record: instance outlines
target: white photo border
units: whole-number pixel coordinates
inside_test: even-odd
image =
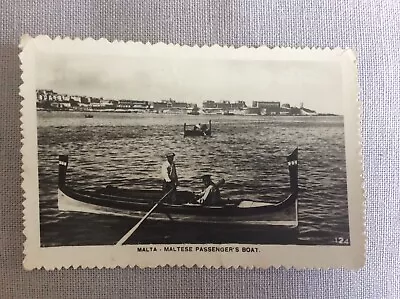
[[[362,162],[360,124],[360,103],[358,99],[358,88],[356,58],[354,53],[351,49],[287,48],[270,48],[263,46],[258,48],[213,46],[193,47],[159,43],[153,45],[144,43],[87,39],[83,40],[57,37],[54,41],[47,36],[31,37],[26,35],[21,38],[20,46],[21,50],[20,56],[23,82],[19,89],[22,99],[21,117],[22,147],[22,186],[24,193],[23,211],[25,243],[23,266],[28,270],[43,268],[49,270],[67,268],[96,268],[173,266],[200,267],[241,267],[245,268],[292,267],[299,269],[306,268],[339,268],[356,269],[362,267],[365,261],[365,234],[364,217],[365,213],[362,168]],[[346,163],[348,192],[348,212],[351,245],[347,246],[295,245],[248,245],[243,244],[209,245],[215,247],[231,246],[259,248],[257,253],[229,252],[225,253],[211,252],[165,252],[161,249],[167,245],[81,246],[68,246],[45,248],[40,247],[39,193],[38,184],[38,158],[35,68],[35,54],[37,50],[46,51],[84,52],[93,53],[112,53],[116,55],[140,55],[157,54],[167,56],[177,51],[189,58],[191,57],[243,59],[295,60],[314,61],[336,61],[340,63],[342,71],[343,101],[344,109]],[[137,247],[156,247],[158,252],[138,252]],[[193,247],[200,246],[204,247],[208,244],[189,245]],[[185,246],[180,243],[175,246]]]

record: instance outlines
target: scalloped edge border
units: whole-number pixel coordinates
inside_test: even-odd
[[[270,267],[292,269],[331,269],[335,268],[358,269],[364,265],[365,259],[366,236],[365,231],[365,203],[366,193],[364,188],[363,163],[361,131],[361,105],[357,72],[358,67],[355,53],[351,49],[306,47],[289,48],[285,47],[247,47],[221,46],[217,45],[191,46],[173,44],[127,41],[127,42],[115,40],[111,42],[104,38],[96,40],[91,38],[82,39],[56,36],[53,40],[48,36],[40,35],[33,38],[28,35],[23,35],[20,41],[21,83],[19,94],[22,98],[20,113],[22,144],[22,166],[23,212],[24,255],[23,265],[26,270],[43,269],[52,270],[88,268],[92,269],[113,268],[141,268],[176,267],[217,269],[221,268],[230,269],[266,269]],[[337,58],[347,56],[347,72],[353,76],[346,78],[352,81],[346,96],[354,103],[344,101],[346,114],[353,115],[355,120],[345,119],[345,131],[351,131],[352,137],[345,137],[346,151],[346,165],[348,186],[357,185],[348,189],[352,189],[356,194],[351,196],[348,190],[349,221],[351,245],[343,247],[337,246],[275,245],[253,245],[265,247],[267,251],[278,251],[278,261],[266,260],[260,262],[259,257],[266,257],[270,252],[251,260],[246,256],[239,258],[240,262],[233,262],[234,257],[222,258],[220,254],[207,255],[195,254],[202,262],[197,261],[189,262],[179,254],[175,254],[174,262],[167,261],[155,263],[150,253],[135,262],[129,261],[116,262],[116,257],[124,253],[135,254],[136,245],[126,245],[118,249],[112,246],[69,246],[53,248],[40,248],[38,189],[36,103],[34,95],[32,102],[32,90],[35,94],[34,75],[34,58],[33,53],[38,43],[54,43],[52,42],[96,44],[97,47],[101,46],[117,48],[140,47],[150,49],[158,48],[163,51],[176,51],[173,49],[186,49],[193,52],[200,51],[204,54],[211,55],[219,54],[226,58],[226,54],[244,56],[248,59],[269,54],[289,55],[295,52],[300,56],[308,55],[310,60],[315,60],[315,56],[324,54]],[[79,251],[87,250],[98,253],[105,248],[113,252],[106,263],[103,253],[97,254],[99,259],[92,261],[77,259],[71,262],[65,261],[65,254],[72,256],[79,255]],[[308,261],[290,263],[281,260],[297,251],[307,251]],[[315,251],[324,256],[322,264],[315,261]],[[348,159],[354,157],[349,148],[356,151],[355,159]],[[349,207],[361,209],[351,212]],[[230,247],[243,244],[228,244]],[[52,260],[44,263],[44,259]],[[32,155],[32,145],[35,150]],[[208,244],[198,244],[204,247]],[[190,259],[195,258],[191,254]],[[54,248],[57,253],[53,254]]]

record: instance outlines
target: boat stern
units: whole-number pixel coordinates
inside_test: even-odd
[[[66,177],[68,165],[68,155],[59,155],[59,161],[58,182],[58,186],[59,188],[65,186]]]
[[[289,171],[290,181],[290,188],[292,193],[298,193],[298,148],[296,148],[291,154],[287,156],[287,162]]]

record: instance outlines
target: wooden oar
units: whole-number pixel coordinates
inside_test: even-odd
[[[147,213],[141,220],[124,235],[116,244],[117,245],[123,245],[128,238],[136,231],[139,227],[148,217],[157,207],[175,188],[169,190]]]

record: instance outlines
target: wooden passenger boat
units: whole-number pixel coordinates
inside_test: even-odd
[[[211,126],[211,119],[206,129],[199,128],[197,125],[189,125],[185,123],[184,124],[184,137],[191,136],[211,136],[212,129]]]
[[[177,191],[177,200],[183,204],[172,204],[164,202],[159,205],[149,217],[148,221],[154,220],[159,221],[194,224],[208,224],[228,226],[242,225],[254,227],[258,226],[282,229],[296,229],[298,225],[297,201],[298,197],[298,151],[296,148],[287,158],[290,182],[290,193],[278,203],[271,203],[249,198],[235,201],[223,200],[224,204],[216,206],[205,206],[194,203],[195,194],[188,191]],[[58,208],[63,211],[69,211],[118,215],[141,219],[163,195],[162,191],[156,190],[150,191],[146,190],[122,189],[109,186],[96,191],[79,190],[69,186],[66,181],[68,161],[68,156],[62,154],[59,159]]]

